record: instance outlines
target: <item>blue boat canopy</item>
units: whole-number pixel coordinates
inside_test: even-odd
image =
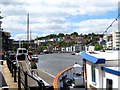
[[[97,58],[93,56],[86,53],[87,52],[84,52],[80,53],[80,56],[84,59],[95,64],[105,64],[105,59],[103,58]]]
[[[105,67],[101,67],[102,70],[109,73],[119,76],[120,76],[120,71],[113,70]]]

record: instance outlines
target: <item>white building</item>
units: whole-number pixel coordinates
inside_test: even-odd
[[[113,40],[113,49],[120,49],[120,30],[116,30],[112,32]]]
[[[109,34],[105,35],[103,38],[106,42],[106,46],[107,48],[116,50],[120,49],[120,30],[115,30],[113,31]]]
[[[120,82],[119,83],[120,79],[120,70],[118,66],[120,65],[119,63],[120,63],[118,56],[119,51],[104,51],[106,52],[95,51],[94,53],[84,52],[80,53],[81,57],[83,58],[84,64],[84,75],[87,89],[88,88],[95,89],[95,88],[99,89],[103,88],[101,89],[106,89],[106,88],[110,90],[116,89],[119,90],[120,88],[119,84]]]

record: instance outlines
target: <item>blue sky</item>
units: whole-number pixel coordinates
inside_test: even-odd
[[[50,34],[58,34],[60,33],[69,34],[73,32],[77,32],[80,34],[87,34],[92,32],[97,33],[103,33],[105,30],[117,16],[118,12],[118,4],[119,0],[106,0],[103,2],[100,0],[0,0],[0,7],[2,7],[0,10],[2,11],[1,15],[4,17],[2,26],[3,30],[11,33],[13,39],[17,40],[22,39],[26,39],[26,21],[27,23],[26,19],[28,12],[30,15],[30,29],[32,33],[32,39],[33,39],[40,36],[44,36]],[[109,30],[109,32],[117,29],[117,20]]]

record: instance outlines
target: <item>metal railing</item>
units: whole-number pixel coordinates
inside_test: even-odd
[[[25,71],[19,66],[18,68],[16,65],[16,61],[14,60],[9,59],[11,58],[7,58],[7,64],[10,71],[11,75],[14,79],[15,80],[13,81],[18,83],[18,89],[22,89],[22,88],[26,90],[31,90],[31,88],[28,84],[28,78],[30,78],[35,81],[38,85],[35,87],[34,86],[35,89],[33,90],[39,90],[37,89],[42,90],[47,90],[45,87],[45,86],[42,80],[37,79],[32,75],[31,75],[26,71]]]

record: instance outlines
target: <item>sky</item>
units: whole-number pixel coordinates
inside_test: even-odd
[[[11,33],[11,38],[17,40],[26,40],[27,34],[26,36],[27,30],[27,15],[29,12],[29,18],[31,35],[32,37],[31,38],[33,39],[37,37],[45,36],[51,34],[57,34],[61,33],[68,34],[75,32],[76,32],[79,34],[80,34],[96,33],[102,34],[106,29],[118,15],[118,4],[119,0],[103,0],[105,1],[99,0],[0,0],[0,8],[1,14],[4,18],[1,20],[3,21],[2,26],[3,30]],[[118,29],[117,26],[117,20],[112,26],[112,27],[108,29],[108,33],[114,30]]]

